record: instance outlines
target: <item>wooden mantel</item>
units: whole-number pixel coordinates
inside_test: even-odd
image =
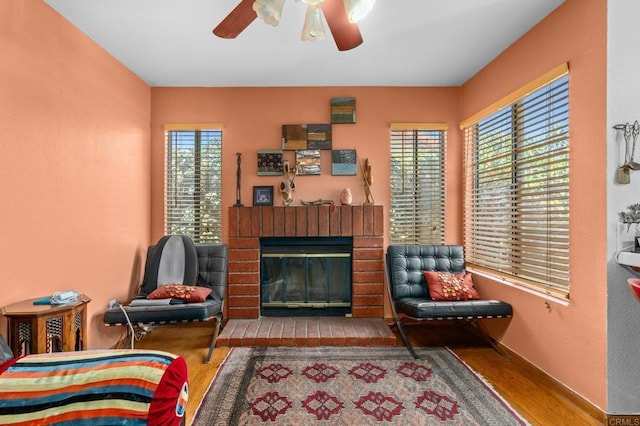
[[[382,206],[376,205],[332,206],[285,206],[229,207],[229,263],[227,304],[228,318],[260,318],[260,237],[353,237],[352,276],[352,317],[384,318],[384,279],[383,250],[384,219]]]

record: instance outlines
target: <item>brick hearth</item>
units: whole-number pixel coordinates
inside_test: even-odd
[[[352,274],[352,316],[356,318],[384,318],[384,288],[383,241],[384,223],[382,206],[366,205],[353,206],[295,206],[229,207],[229,263],[227,305],[227,318],[233,319],[248,318],[260,318],[260,237],[353,237]]]
[[[309,317],[281,318],[275,317],[256,319],[230,319],[218,337],[216,346],[249,346],[254,347],[277,346],[396,346],[396,336],[382,318]]]

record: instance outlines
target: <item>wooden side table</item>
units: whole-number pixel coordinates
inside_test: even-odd
[[[15,356],[21,356],[36,353],[44,353],[81,350],[86,349],[86,331],[87,315],[86,308],[91,299],[82,294],[76,302],[62,305],[34,305],[35,298],[15,303],[2,308],[1,313],[8,319],[8,342]]]

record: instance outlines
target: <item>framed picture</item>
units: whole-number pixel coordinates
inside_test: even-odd
[[[253,186],[253,206],[273,206],[274,186]]]

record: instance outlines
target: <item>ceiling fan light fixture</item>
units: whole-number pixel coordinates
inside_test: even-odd
[[[253,9],[256,13],[258,17],[268,24],[274,26],[278,26],[284,3],[285,0],[256,0],[253,5]]]
[[[349,22],[353,23],[357,23],[362,19],[370,12],[374,5],[376,0],[344,0],[345,8]]]
[[[326,39],[322,18],[321,10],[318,2],[316,5],[308,4],[305,20],[302,32],[301,39],[304,41],[313,41]]]
[[[344,0],[294,0],[307,4],[307,15],[301,36],[302,40],[321,40],[326,38],[324,27],[324,21],[327,24],[336,46],[339,51],[345,51],[353,49],[362,44],[363,40],[357,24],[350,22],[347,15],[347,5]],[[258,17],[274,27],[278,25],[285,0],[239,0],[238,5],[213,29],[213,34],[219,37],[227,39],[234,39],[241,33]],[[375,0],[366,0],[371,6]],[[353,5],[349,2],[350,7],[357,6],[360,3]],[[315,9],[309,10],[312,5]]]

